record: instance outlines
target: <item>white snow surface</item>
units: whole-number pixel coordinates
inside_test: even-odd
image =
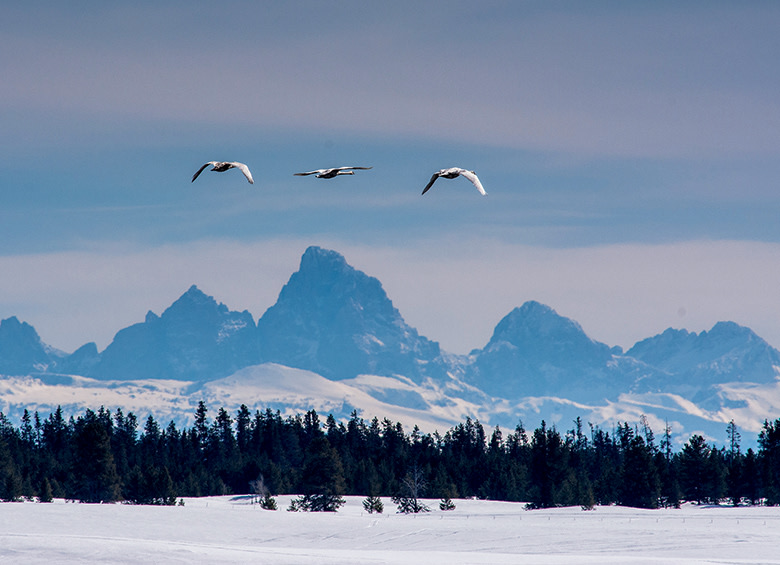
[[[461,399],[449,399],[442,390],[415,384],[402,377],[395,378],[365,375],[342,381],[333,381],[312,372],[271,363],[246,367],[225,378],[204,383],[156,379],[144,379],[124,381],[104,381],[78,376],[0,377],[0,411],[17,419],[23,409],[38,410],[44,417],[61,405],[66,415],[80,415],[86,408],[95,409],[101,406],[114,410],[119,406],[126,412],[132,411],[143,421],[148,413],[164,424],[173,419],[184,425],[190,425],[199,400],[204,400],[212,412],[223,406],[232,412],[244,403],[251,409],[279,408],[284,415],[300,414],[312,408],[324,416],[332,412],[343,419],[355,409],[366,419],[387,417],[411,429],[416,424],[425,432],[445,431],[470,416],[483,416],[481,406]],[[383,396],[402,395],[401,401],[407,401],[411,394],[420,399],[415,407],[408,407],[377,399],[378,392],[384,392]]]
[[[399,515],[389,499],[384,499],[385,514],[368,514],[363,510],[360,497],[346,497],[347,503],[336,513],[287,513],[291,496],[278,496],[279,511],[264,511],[244,496],[185,499],[185,506],[166,507],[80,504],[56,500],[51,505],[31,502],[0,504],[0,563],[162,563],[387,564],[593,564],[613,563],[638,564],[780,564],[780,507],[715,507],[686,504],[680,509],[643,510],[619,507],[598,507],[588,512],[577,507],[527,511],[521,503],[468,500],[455,500],[456,510],[445,512],[438,510],[438,500],[427,501],[433,510],[427,514]]]
[[[17,422],[24,409],[39,412],[44,418],[60,405],[66,417],[103,406],[111,410],[133,411],[141,422],[150,414],[165,425],[171,419],[181,426],[191,426],[198,402],[204,399],[212,413],[222,406],[232,413],[245,403],[251,410],[279,409],[285,417],[314,409],[321,415],[333,414],[339,421],[348,418],[354,409],[365,420],[386,417],[410,430],[416,425],[425,433],[443,432],[471,417],[487,427],[499,426],[511,430],[521,419],[527,426],[536,427],[542,419],[564,430],[570,429],[575,418],[582,417],[584,422],[604,427],[620,422],[638,422],[643,414],[658,434],[668,424],[673,432],[673,441],[679,449],[695,432],[720,445],[726,438],[726,425],[732,418],[743,433],[743,448],[753,447],[765,420],[773,420],[780,411],[780,380],[768,384],[732,383],[714,386],[711,402],[697,404],[678,395],[667,393],[624,393],[615,401],[585,404],[557,397],[528,397],[513,403],[456,387],[468,387],[455,379],[443,385],[430,382],[417,384],[402,376],[389,377],[366,375],[335,382],[313,372],[270,363],[243,368],[226,378],[205,382],[153,379],[106,381],[71,375],[0,376],[0,412]]]

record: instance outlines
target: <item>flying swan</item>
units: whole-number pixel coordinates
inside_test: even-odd
[[[239,169],[247,179],[250,184],[254,182],[249,168],[245,164],[238,162],[227,162],[211,161],[204,164],[194,175],[191,182],[194,182],[201,172],[209,166],[214,166],[210,171],[224,172],[230,169],[235,168]]]
[[[318,178],[324,178],[326,179],[333,178],[340,175],[353,175],[355,170],[368,170],[373,168],[371,167],[364,167],[352,166],[350,167],[339,167],[315,170],[307,172],[295,173],[294,176],[306,176],[314,174]]]
[[[456,167],[443,169],[433,174],[430,180],[422,192],[423,195],[430,189],[436,180],[440,177],[448,179],[453,179],[459,176],[462,176],[468,179],[477,189],[482,195],[487,195],[487,194],[482,185],[475,172]]]

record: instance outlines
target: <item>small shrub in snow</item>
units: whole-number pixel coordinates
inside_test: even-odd
[[[383,504],[380,498],[376,496],[370,496],[363,500],[363,506],[366,511],[370,514],[375,513],[383,513]]]
[[[450,511],[455,509],[456,507],[454,503],[452,501],[450,497],[446,497],[441,499],[439,506],[440,510],[445,511]]]
[[[268,510],[274,510],[272,511],[278,510],[276,501],[270,494],[266,494],[263,498],[260,499],[259,504],[263,509]]]
[[[288,511],[321,512],[335,512],[346,502],[342,497],[335,495],[313,494],[311,495],[303,495],[291,501]]]

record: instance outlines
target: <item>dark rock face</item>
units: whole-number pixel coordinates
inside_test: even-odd
[[[293,274],[282,290],[275,305],[267,310],[258,323],[259,344],[263,360],[311,370],[329,378],[339,380],[366,373],[385,375],[400,374],[419,382],[426,377],[443,378],[446,370],[438,344],[418,335],[416,330],[407,325],[384,291],[379,281],[350,266],[339,253],[310,246],[303,255],[299,270]]]
[[[661,334],[638,342],[626,354],[676,376],[677,380],[685,382],[688,386],[703,387],[726,382],[753,382],[763,384],[773,382],[777,377],[776,367],[780,367],[780,353],[749,329],[732,322],[719,322],[709,331],[703,331],[698,334],[684,330],[668,329]]]
[[[41,372],[47,370],[57,356],[52,355],[52,350],[43,344],[35,329],[25,322],[21,322],[15,317],[0,321],[0,374],[13,375],[24,375],[34,372]]]
[[[113,341],[102,353],[90,376],[106,379],[124,379],[159,378],[189,380],[210,380],[226,376],[242,368],[257,362],[256,333],[253,317],[247,312],[233,312],[193,286],[159,316],[149,311],[144,322],[126,328],[117,333]]]
[[[499,322],[490,341],[483,349],[472,352],[474,362],[467,379],[490,395],[505,398],[519,398],[527,396],[555,396],[588,400],[612,396],[619,390],[629,388],[638,375],[636,364],[614,353],[610,347],[589,338],[577,323],[559,315],[552,309],[537,302],[530,301],[512,311]]]

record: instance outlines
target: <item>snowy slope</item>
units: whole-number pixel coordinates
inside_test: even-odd
[[[446,430],[470,416],[489,414],[482,406],[462,400],[451,400],[439,389],[417,385],[408,380],[374,376],[361,376],[350,380],[335,382],[309,371],[269,363],[245,368],[228,377],[205,383],[189,381],[153,379],[128,381],[108,381],[68,375],[44,375],[20,377],[0,377],[0,411],[12,418],[19,418],[24,409],[47,415],[61,405],[66,415],[83,413],[86,408],[94,409],[103,406],[113,411],[120,406],[124,412],[132,411],[143,420],[149,414],[164,423],[172,419],[183,425],[191,425],[198,402],[204,399],[213,416],[221,406],[233,412],[245,403],[251,410],[278,409],[285,415],[300,414],[312,409],[325,416],[332,413],[336,418],[348,418],[354,409],[366,419],[386,417],[411,429],[415,424],[425,431]],[[418,400],[409,407],[406,402],[412,396]]]
[[[0,505],[0,561],[35,564],[110,563],[175,563],[374,564],[446,563],[450,565],[531,563],[544,565],[561,564],[780,564],[780,507],[711,507],[687,505],[677,510],[644,510],[616,507],[597,507],[592,511],[570,508],[525,511],[522,504],[457,499],[455,511],[439,512],[436,501],[430,501],[431,514],[397,515],[389,498],[384,500],[385,514],[365,514],[359,497],[347,497],[347,504],[337,513],[304,514],[286,512],[291,496],[278,497],[279,512],[263,511],[243,497],[217,497],[186,500],[184,507],[142,507],[117,504],[101,505],[54,503],[12,503]]]
[[[780,414],[780,383],[761,385],[732,384],[718,388],[720,398],[712,409],[706,409],[682,396],[668,393],[623,393],[614,400],[586,403],[555,396],[527,397],[512,401],[472,393],[472,400],[462,391],[451,391],[457,381],[446,387],[433,383],[419,385],[406,378],[365,375],[341,381],[332,381],[309,371],[269,363],[245,368],[228,377],[207,383],[171,380],[104,381],[77,376],[51,375],[0,378],[0,411],[17,421],[25,408],[46,415],[61,405],[67,416],[103,406],[113,411],[120,407],[124,412],[132,411],[143,420],[150,413],[162,424],[174,419],[180,425],[191,426],[198,401],[205,400],[212,417],[221,406],[233,413],[244,403],[252,410],[270,408],[286,415],[300,414],[314,408],[323,417],[331,413],[338,419],[347,419],[354,409],[364,419],[385,418],[402,423],[408,432],[415,424],[424,432],[443,432],[464,421],[467,416],[479,421],[488,429],[497,425],[504,429],[513,429],[521,421],[528,430],[538,427],[543,420],[563,431],[572,429],[575,418],[610,431],[617,422],[637,423],[645,415],[658,438],[668,423],[672,431],[673,441],[678,448],[687,441],[692,433],[700,433],[710,441],[721,445],[726,442],[726,424],[733,418],[742,431],[744,447],[754,446],[766,414]]]

